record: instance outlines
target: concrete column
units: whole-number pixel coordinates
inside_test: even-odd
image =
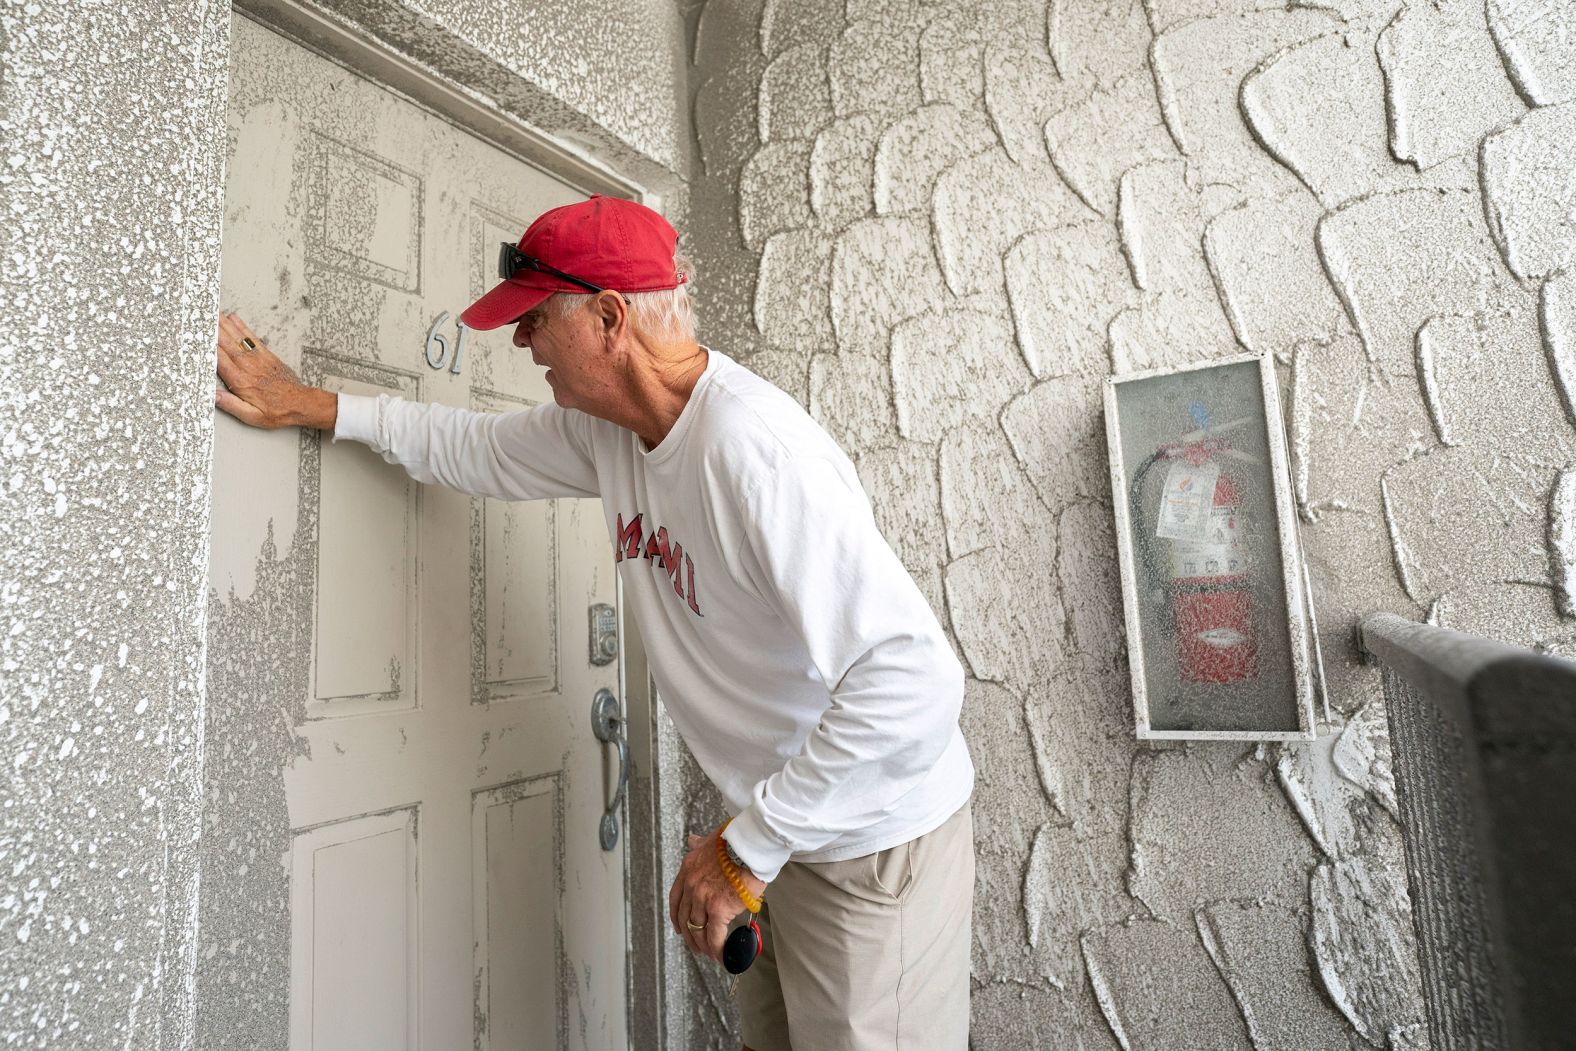
[[[0,471],[0,736],[9,786],[0,823],[0,935],[9,997],[0,1006],[0,1031],[21,1046],[179,1046],[189,1028],[201,766],[209,463],[223,173],[228,3],[156,0],[131,6],[11,4],[0,13],[4,58],[0,251]]]

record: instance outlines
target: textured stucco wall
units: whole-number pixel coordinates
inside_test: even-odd
[[[614,4],[573,3],[562,0],[527,0],[504,4],[483,0],[316,0],[315,5],[333,18],[345,20],[403,55],[409,56],[565,142],[578,144],[628,177],[658,183],[687,168],[693,139],[684,105],[685,23],[681,6],[669,0],[635,0]],[[246,0],[242,6],[265,8],[278,0]]]
[[[0,194],[5,216],[0,235],[0,569],[0,757],[8,779],[0,835],[0,1039],[10,1047],[156,1047],[165,1010],[180,1025],[191,961],[200,751],[213,330],[216,315],[228,4],[171,2],[130,6],[7,4],[1,7]]]
[[[702,161],[690,190],[705,336],[798,396],[855,457],[886,533],[947,623],[972,675],[963,720],[980,768],[973,1044],[979,1048],[1418,1047],[1426,1044],[1378,677],[1356,663],[1349,636],[1356,615],[1383,608],[1524,644],[1571,652],[1576,537],[1576,278],[1576,5],[1519,0],[1346,0],[1304,5],[1238,0],[1080,0],[965,2],[749,0],[708,3],[699,20],[690,85]],[[1142,747],[1133,742],[1097,381],[1106,374],[1247,351],[1275,353],[1286,393],[1298,499],[1331,684],[1335,721],[1313,745]]]
[[[0,829],[0,1042],[8,1047],[187,1047],[192,1037],[204,732],[255,731],[254,724],[204,711],[208,512],[231,5],[175,0],[125,5],[17,2],[0,5],[0,289],[0,675],[0,754],[8,780]],[[327,8],[332,18],[364,18],[382,40],[634,176],[664,188],[678,205],[692,137],[681,104],[686,30],[678,8],[659,0],[604,9],[554,3],[385,3],[345,0]],[[265,937],[225,960],[267,988],[241,988],[238,1001],[255,994],[253,1013],[238,1008],[223,1017],[273,1023],[242,1037],[247,1046],[282,1046],[278,1008],[287,947]],[[226,670],[234,676],[278,674],[262,667]]]
[[[1571,471],[1576,393],[1572,6],[1519,0],[1435,4],[1345,0],[1308,8],[1187,0],[921,4],[792,0],[590,8],[542,2],[510,8],[333,0],[328,8],[641,177],[682,170],[699,140],[686,240],[701,260],[704,335],[803,398],[855,456],[890,537],[948,623],[973,675],[964,719],[980,765],[976,1046],[1201,1047],[1419,1046],[1417,994],[1382,716],[1373,675],[1353,663],[1346,636],[1353,615],[1381,607],[1568,653],[1576,635],[1576,484]],[[13,1047],[161,1046],[188,1034],[202,701],[207,493],[229,6],[168,2],[112,11],[80,2],[0,6],[0,190],[7,218],[0,260],[0,731],[9,780],[0,841],[0,1031]],[[1312,747],[1141,749],[1132,744],[1098,423],[1096,378],[1111,371],[1240,350],[1274,350],[1285,365],[1298,487],[1339,720]],[[670,968],[669,1045],[726,1047],[730,1007],[716,976],[689,963]],[[717,805],[661,721],[664,844],[713,819]],[[686,52],[695,130],[680,106]]]

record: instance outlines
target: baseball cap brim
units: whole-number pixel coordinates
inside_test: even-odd
[[[511,280],[504,280],[462,311],[459,321],[471,330],[491,330],[513,322],[558,290],[536,288]]]

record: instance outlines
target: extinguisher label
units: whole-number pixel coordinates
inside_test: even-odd
[[[1174,578],[1210,577],[1235,577],[1247,572],[1246,552],[1240,542],[1239,529],[1240,509],[1233,506],[1215,506],[1210,509],[1207,528],[1202,538],[1176,541],[1172,544]]]
[[[1166,476],[1161,501],[1157,537],[1182,541],[1196,541],[1204,539],[1209,528],[1216,485],[1219,475],[1219,465],[1209,462],[1196,466],[1180,458],[1172,464]]]

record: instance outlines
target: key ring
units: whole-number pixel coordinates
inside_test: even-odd
[[[722,835],[731,821],[731,817],[718,828],[716,835],[716,852],[718,864],[724,875],[738,893],[750,915],[749,922],[730,933],[725,941],[723,952],[723,964],[730,973],[737,975],[749,968],[762,950],[762,937],[757,921],[758,913],[765,903],[749,892],[739,875],[737,867],[728,855],[728,846]]]
[[[758,925],[757,914],[751,913],[749,922],[736,928],[727,938],[723,948],[722,961],[726,970],[733,975],[741,974],[751,966],[762,950],[762,936]]]

